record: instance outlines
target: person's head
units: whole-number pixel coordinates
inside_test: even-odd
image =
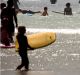
[[[25,26],[19,26],[18,29],[18,33],[23,34],[25,34],[26,30]]]
[[[8,0],[7,3],[8,7],[12,8],[13,6],[13,0]]]
[[[5,6],[6,8],[6,4],[5,3],[1,3],[0,5],[1,11]]]
[[[66,3],[66,7],[70,7],[70,3]]]
[[[46,7],[44,7],[44,10],[47,11],[49,9]]]

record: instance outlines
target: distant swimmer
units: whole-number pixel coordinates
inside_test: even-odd
[[[70,7],[70,3],[66,3],[66,8],[64,8],[64,15],[72,15],[72,8]]]
[[[48,8],[46,7],[44,7],[44,12],[43,10],[42,16],[48,16],[48,11],[47,13]]]
[[[19,11],[23,14],[29,13],[30,14],[41,13],[40,11],[35,11],[27,10],[19,9]]]
[[[80,4],[80,0],[79,0],[79,2]]]
[[[56,4],[57,0],[50,0],[51,4]]]

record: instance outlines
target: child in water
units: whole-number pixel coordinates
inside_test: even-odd
[[[44,7],[44,12],[43,10],[42,16],[46,16],[47,15],[48,17],[48,11],[47,13],[48,8],[46,7]]]
[[[64,8],[64,15],[72,15],[72,8],[70,7],[70,3],[66,3],[66,8]]]
[[[21,58],[21,65],[20,65],[15,69],[17,70],[21,70],[22,67],[25,67],[25,70],[28,71],[29,69],[29,62],[28,55],[27,48],[34,49],[30,47],[28,43],[27,36],[23,35],[26,33],[26,30],[24,26],[20,26],[19,28],[18,26],[18,35],[16,37],[18,41],[19,45],[19,54]]]

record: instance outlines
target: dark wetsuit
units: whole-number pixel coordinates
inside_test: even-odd
[[[18,66],[17,69],[21,69],[23,66],[27,69],[29,69],[29,62],[27,52],[27,48],[31,48],[32,49],[28,44],[27,37],[22,34],[18,34],[17,37],[17,38],[19,45],[19,54],[21,57],[22,61],[21,65]]]

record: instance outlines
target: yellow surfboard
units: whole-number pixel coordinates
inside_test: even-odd
[[[32,35],[27,35],[29,45],[33,48],[38,48],[46,46],[54,42],[55,42],[56,38],[56,33],[50,32],[39,32],[41,33],[30,34]],[[16,49],[20,48],[19,47],[19,45],[17,40],[16,38],[15,45]]]

